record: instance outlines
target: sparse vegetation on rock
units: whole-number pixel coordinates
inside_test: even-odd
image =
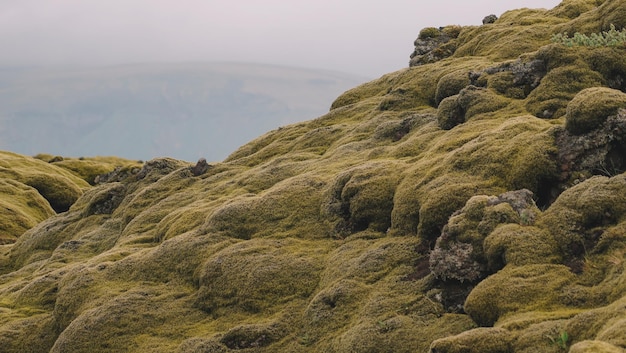
[[[565,0],[553,10],[513,10],[484,26],[429,28],[420,34],[421,45],[433,44],[420,63],[347,91],[334,102],[329,112],[317,119],[276,129],[241,147],[221,163],[189,163],[163,157],[143,163],[86,158],[77,160],[43,155],[33,158],[3,152],[0,156],[0,348],[4,352],[454,352],[618,352],[626,349],[626,129],[623,105],[626,71],[623,47],[568,47],[550,42],[551,34],[601,28],[626,24],[626,0]]]

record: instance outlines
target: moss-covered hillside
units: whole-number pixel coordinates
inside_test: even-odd
[[[511,10],[492,23],[476,27],[451,26],[421,31],[410,67],[357,87],[336,98],[329,113],[315,120],[277,129],[243,146],[222,163],[193,165],[164,157],[137,166],[127,161],[34,159],[7,153],[1,155],[2,240],[0,248],[0,351],[5,352],[445,352],[625,352],[626,340],[626,46],[592,48],[551,43],[553,34],[578,32],[589,34],[626,26],[626,0],[566,0],[553,10]]]

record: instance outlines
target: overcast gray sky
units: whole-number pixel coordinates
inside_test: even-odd
[[[42,0],[0,0],[0,65],[105,65],[142,62],[225,61],[266,63],[299,67],[327,69],[375,77],[407,66],[414,39],[423,27],[453,24],[480,25],[484,16],[493,13],[499,16],[506,10],[525,7],[536,8],[553,8],[560,0],[437,0],[433,1],[403,0],[370,1],[364,0]]]

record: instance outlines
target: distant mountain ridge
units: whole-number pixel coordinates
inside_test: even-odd
[[[280,126],[310,119],[325,113],[335,96],[368,79],[330,71],[244,63],[182,63],[178,64],[137,64],[95,68],[43,69],[0,69],[0,149],[10,150],[29,155],[43,152],[67,156],[115,155],[133,159],[148,159],[165,156],[188,160],[204,157],[210,160],[221,160],[242,144],[263,133]]]

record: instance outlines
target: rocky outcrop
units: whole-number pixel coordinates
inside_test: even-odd
[[[604,120],[590,131],[582,134],[571,134],[567,128],[559,128],[555,130],[561,181],[566,187],[576,184],[594,175],[614,176],[623,173],[626,169],[626,110],[620,110],[616,115],[603,116]],[[599,111],[593,111],[594,115]]]
[[[460,33],[461,27],[457,26],[447,26],[449,27],[435,28],[426,28],[421,31],[418,37],[414,42],[415,49],[410,56],[409,66],[417,66],[435,62],[441,60],[454,54],[458,44],[454,40]]]

